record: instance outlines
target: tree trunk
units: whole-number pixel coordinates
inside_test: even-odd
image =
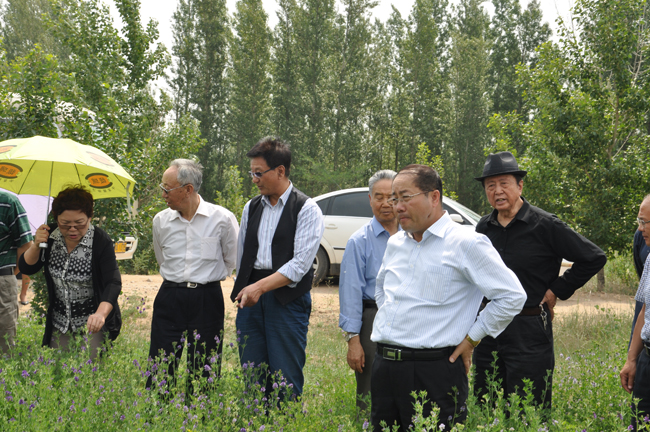
[[[604,292],[605,282],[605,275],[604,268],[602,268],[597,274],[597,292]]]

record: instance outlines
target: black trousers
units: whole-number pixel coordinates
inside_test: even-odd
[[[548,315],[546,329],[541,316],[517,316],[497,338],[485,337],[474,351],[473,362],[475,366],[475,372],[473,389],[479,403],[484,395],[489,394],[487,379],[488,375],[495,375],[494,382],[501,382],[501,386],[495,387],[503,389],[505,396],[514,393],[525,396],[523,378],[531,379],[533,386],[532,393],[536,404],[550,410],[552,403],[552,374],[555,362],[554,354],[552,324]],[[496,371],[493,366],[494,360],[493,352],[497,352]]]
[[[399,427],[399,431],[407,431],[415,413],[413,407],[414,399],[410,393],[426,390],[428,403],[424,406],[423,415],[429,417],[433,402],[440,408],[438,430],[450,430],[453,423],[463,423],[467,416],[466,402],[468,395],[468,381],[463,361],[459,358],[453,365],[448,359],[456,347],[445,348],[444,356],[438,360],[395,361],[383,359],[379,346],[373,365],[371,387],[371,420],[374,431],[381,431],[381,421],[385,421],[389,427],[396,423]],[[446,428],[439,428],[442,423]]]
[[[184,288],[172,287],[164,281],[154,301],[149,355],[155,363],[153,374],[158,374],[158,386],[163,387],[161,380],[172,381],[186,341],[188,348],[187,356],[190,373],[200,373],[206,379],[219,377],[220,373],[222,346],[221,340],[224,327],[224,302],[222,290],[218,281],[196,288]],[[151,389],[153,375],[148,378],[147,387]],[[194,391],[188,379],[188,393]],[[168,376],[160,375],[160,370],[167,370]]]
[[[632,430],[637,430],[637,419],[641,418],[640,422],[644,425],[644,417],[650,413],[650,358],[644,348],[639,356],[637,362],[637,366],[633,390],[633,397],[640,399],[639,403],[633,410],[635,417],[632,422],[634,429]]]

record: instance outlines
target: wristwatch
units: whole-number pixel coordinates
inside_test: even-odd
[[[472,340],[468,334],[465,339],[471,344],[474,348],[477,347],[480,342],[480,340],[476,341]]]
[[[348,342],[353,338],[360,335],[357,333],[345,332],[344,335],[346,342]]]

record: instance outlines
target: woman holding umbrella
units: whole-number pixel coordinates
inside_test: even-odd
[[[66,349],[74,337],[83,336],[88,331],[88,341],[91,350],[90,358],[94,359],[106,338],[113,340],[118,336],[121,326],[121,316],[117,300],[121,290],[121,279],[116,260],[112,241],[106,232],[91,224],[94,200],[91,194],[81,185],[67,187],[53,200],[51,214],[58,223],[41,225],[35,233],[33,246],[24,253],[19,262],[19,271],[30,276],[43,268],[47,286],[49,302],[46,318],[46,327],[42,345]],[[39,248],[39,243],[47,243],[48,247],[44,249]]]

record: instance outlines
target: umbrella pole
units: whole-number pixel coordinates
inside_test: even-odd
[[[51,169],[49,187],[47,203],[46,207],[46,211],[45,224],[47,223],[47,217],[49,213],[50,209],[51,189],[52,185],[53,169],[53,162],[51,162]],[[43,249],[47,249],[48,245],[47,242],[43,242],[45,243],[39,243],[39,248]]]

